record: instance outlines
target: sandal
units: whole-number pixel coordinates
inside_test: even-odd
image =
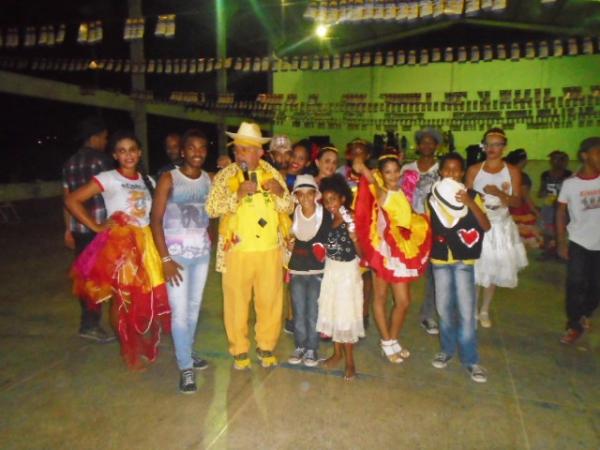
[[[396,345],[400,346],[396,340],[389,340],[387,341],[381,340],[380,343],[383,357],[384,355],[388,360],[390,362],[396,364],[403,363],[403,358],[400,353],[400,349],[396,349]]]
[[[392,345],[394,349],[395,352],[400,355],[403,359],[407,359],[410,355],[410,351],[407,349],[402,347],[398,341],[399,340],[394,340]]]

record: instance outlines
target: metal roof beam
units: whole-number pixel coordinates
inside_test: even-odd
[[[61,102],[132,112],[134,108],[134,102],[128,95],[99,89],[87,93],[82,87],[77,85],[0,70],[0,92],[8,94]],[[192,108],[181,105],[158,102],[147,102],[146,107],[146,113],[155,115],[185,120],[189,120],[215,124],[219,122],[219,114]],[[226,125],[236,126],[246,118],[238,116],[226,116],[225,121]],[[270,123],[258,122],[263,126],[270,127]]]
[[[458,21],[446,21],[411,29],[396,33],[386,35],[376,38],[363,41],[358,43],[337,48],[337,51],[342,52],[349,52],[368,47],[373,47],[385,43],[392,42],[398,40],[421,35],[449,28],[455,25]]]

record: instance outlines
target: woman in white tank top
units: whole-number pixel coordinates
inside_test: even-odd
[[[527,256],[517,228],[509,212],[509,207],[518,207],[521,202],[521,175],[519,170],[503,161],[502,155],[508,141],[503,130],[499,128],[493,128],[485,132],[483,142],[487,160],[469,167],[466,177],[466,186],[480,193],[483,198],[487,214],[493,227],[485,234],[481,257],[475,262],[475,283],[483,288],[483,300],[479,315],[481,326],[485,328],[491,327],[489,316],[489,308],[497,286],[512,288],[516,287],[518,282],[517,272],[528,264]]]
[[[208,367],[208,363],[195,355],[195,335],[208,272],[210,253],[210,240],[208,234],[209,219],[205,209],[205,204],[211,188],[211,179],[203,167],[208,151],[208,141],[203,131],[192,129],[187,131],[182,138],[183,146],[181,150],[182,166],[161,174],[154,197],[151,224],[155,243],[162,260],[172,314],[171,327],[176,359],[180,374],[179,388],[182,393],[191,394],[197,391],[194,369],[201,370]]]

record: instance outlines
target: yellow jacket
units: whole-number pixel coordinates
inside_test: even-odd
[[[238,202],[237,193],[239,186],[244,180],[243,173],[237,164],[231,164],[217,174],[214,179],[213,186],[206,204],[206,210],[210,217],[220,217],[219,234],[217,249],[216,269],[221,272],[225,272],[224,257],[226,251],[253,251],[270,250],[276,246],[282,244],[284,239],[288,236],[291,225],[291,221],[289,217],[293,209],[293,201],[282,177],[276,169],[266,162],[261,160],[256,172],[259,188],[257,193]],[[284,194],[280,197],[263,190],[262,185],[270,179],[274,179],[284,188]]]

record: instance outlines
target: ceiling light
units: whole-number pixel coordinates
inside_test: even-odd
[[[329,26],[324,24],[320,24],[316,26],[315,32],[316,36],[320,39],[322,39],[326,38],[329,30]]]

